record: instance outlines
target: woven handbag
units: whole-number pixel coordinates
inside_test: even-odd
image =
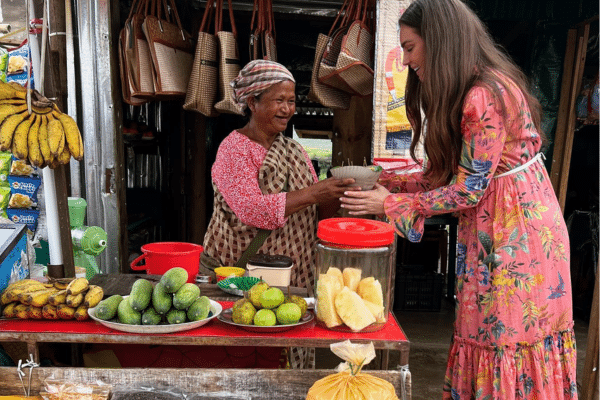
[[[191,36],[183,29],[173,0],[157,0],[156,5],[156,15],[148,15],[143,22],[142,27],[148,41],[156,75],[156,95],[158,99],[167,100],[185,98],[194,57],[194,46]],[[161,6],[165,13],[163,18]],[[169,14],[169,7],[173,15]]]
[[[219,87],[220,99],[215,105],[215,109],[221,113],[225,113],[243,115],[243,108],[235,103],[233,89],[229,83],[236,78],[241,69],[241,64],[237,40],[237,31],[235,25],[233,12],[232,1],[228,0],[228,5],[231,27],[231,31],[227,31],[223,30],[222,22],[223,6],[223,0],[216,0],[217,5],[216,12],[216,28],[219,45]]]
[[[131,81],[131,73],[128,69],[128,64],[127,56],[125,52],[125,48],[127,44],[128,38],[130,36],[129,32],[129,26],[126,24],[119,34],[118,49],[121,84],[122,96],[124,102],[130,105],[140,105],[146,103],[148,99],[137,98],[131,95],[133,88]]]
[[[317,42],[309,92],[307,96],[309,100],[319,103],[326,107],[334,109],[349,109],[350,105],[351,97],[349,93],[340,90],[326,85],[318,81],[318,72],[322,57],[330,37],[320,33]]]
[[[374,21],[370,17],[369,24],[365,24],[368,12],[371,8],[369,0],[359,0],[359,6],[357,10],[357,16],[362,7],[362,18],[354,21],[350,26],[346,34],[343,38],[335,69],[338,76],[357,94],[361,96],[366,96],[373,93],[374,78],[373,63],[373,55],[374,45],[370,27],[368,25],[372,26]]]
[[[218,89],[218,66],[219,62],[218,53],[218,41],[216,35],[209,33],[211,22],[214,18],[215,10],[214,0],[208,0],[199,31],[196,47],[194,60],[188,85],[185,101],[183,107],[186,110],[198,112],[208,117],[214,117],[218,115],[218,111],[214,107],[217,99]]]
[[[136,11],[126,23],[129,28],[129,35],[125,49],[125,53],[129,62],[128,71],[130,73],[131,91],[132,96],[149,100],[155,100],[156,77],[149,45],[146,37],[142,29],[142,25],[149,12],[149,0],[139,0]],[[134,8],[132,4],[132,12]]]
[[[250,38],[250,49],[249,54],[251,60],[261,59],[277,61],[276,45],[275,38],[274,19],[271,0],[254,0],[253,11],[250,28],[251,33]],[[257,21],[256,26],[254,21]]]
[[[357,94],[339,75],[336,70],[337,60],[342,47],[342,41],[350,26],[351,17],[355,14],[357,4],[357,0],[346,0],[342,6],[327,36],[328,40],[318,69],[318,81],[323,84],[344,91],[353,95]],[[339,18],[343,15],[342,19]]]

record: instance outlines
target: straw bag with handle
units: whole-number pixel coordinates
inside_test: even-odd
[[[232,2],[228,0],[228,6],[231,25],[231,31],[226,31],[222,29],[223,0],[216,0],[217,4],[216,15],[216,27],[220,53],[219,64],[219,86],[221,99],[216,103],[215,108],[218,112],[243,115],[243,108],[235,103],[233,93],[233,89],[229,83],[236,78],[241,68],[237,39],[237,32],[234,20]]]
[[[349,109],[351,98],[350,94],[341,90],[326,85],[318,81],[318,77],[319,69],[322,57],[329,39],[329,37],[321,33],[319,33],[317,42],[309,92],[307,96],[309,100],[319,103],[326,107],[333,109]]]
[[[194,47],[191,36],[183,29],[173,0],[157,0],[156,5],[156,15],[150,15],[145,18],[142,27],[148,41],[156,75],[156,98],[166,100],[184,98],[186,93],[194,56]],[[173,16],[169,14],[169,6]],[[164,19],[162,14],[164,9]]]
[[[145,103],[149,100],[134,97],[131,93],[134,88],[130,79],[131,73],[129,70],[131,64],[127,57],[125,51],[130,35],[129,30],[129,26],[126,21],[124,28],[120,31],[118,45],[119,63],[121,83],[122,97],[124,102],[131,105],[140,105]]]
[[[253,11],[251,22],[250,49],[250,60],[263,59],[273,61],[277,61],[276,47],[275,38],[274,19],[271,0],[254,0]],[[255,20],[257,21],[256,27]]]
[[[328,40],[319,66],[318,75],[319,82],[326,85],[346,92],[353,95],[357,93],[341,78],[336,70],[337,60],[341,50],[343,40],[350,26],[351,19],[355,14],[357,6],[357,0],[346,0],[342,6],[328,34]],[[342,14],[343,18],[339,19]]]
[[[208,117],[214,117],[218,115],[218,111],[214,107],[217,99],[218,89],[218,66],[219,62],[218,51],[218,41],[216,35],[209,33],[211,23],[213,20],[215,12],[215,4],[214,0],[208,0],[199,31],[196,48],[195,55],[183,109],[198,112]]]
[[[366,19],[369,12],[373,8],[370,0],[358,0],[355,18],[343,39],[335,68],[338,76],[357,94],[361,96],[366,96],[373,93],[374,78],[373,63],[373,37],[370,26],[373,26],[373,18]]]
[[[148,40],[141,26],[151,11],[149,0],[139,0],[137,3],[137,9],[125,25],[129,28],[130,37],[124,51],[130,63],[127,70],[130,74],[131,90],[131,95],[135,97],[150,100],[155,100],[156,77]],[[132,12],[134,7],[132,4]]]

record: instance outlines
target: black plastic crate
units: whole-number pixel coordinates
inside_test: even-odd
[[[417,311],[439,311],[441,308],[441,302],[443,295],[444,274],[430,273],[428,274],[402,274],[396,275],[394,302],[394,310]]]

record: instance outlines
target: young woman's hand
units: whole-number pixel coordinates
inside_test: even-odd
[[[384,215],[384,201],[390,193],[386,188],[381,185],[376,183],[372,190],[364,191],[346,191],[343,197],[340,198],[342,208],[349,210],[349,214],[354,215],[368,215],[366,214],[380,215]]]

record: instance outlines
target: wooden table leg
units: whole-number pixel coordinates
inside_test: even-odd
[[[39,348],[38,347],[37,342],[29,342],[29,341],[25,343],[27,343],[27,347],[28,355],[32,355],[33,356],[33,360],[34,362],[39,364],[40,362]]]

